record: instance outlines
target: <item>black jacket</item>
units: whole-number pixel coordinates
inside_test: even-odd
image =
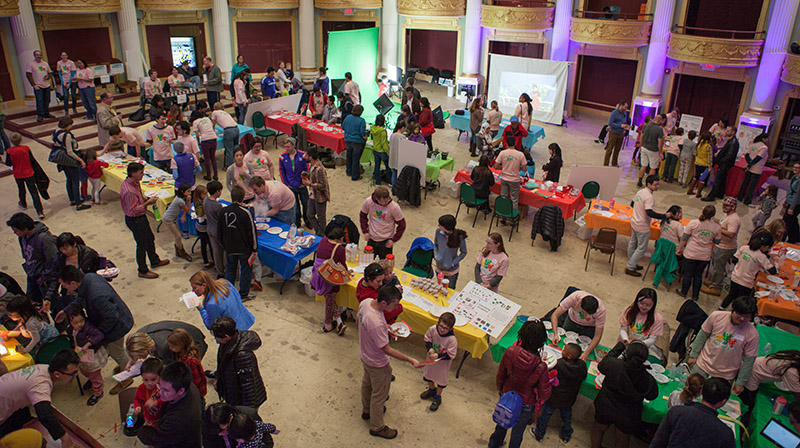
[[[735,446],[735,440],[732,431],[717,417],[717,411],[701,403],[691,402],[686,405],[672,407],[660,424],[650,444],[650,448],[673,448],[692,447],[715,448],[730,448]]]
[[[418,206],[421,204],[420,183],[420,172],[416,167],[410,166],[405,166],[398,177],[392,189],[392,193],[397,196],[398,200],[404,200],[408,202],[413,206]]]
[[[552,156],[546,164],[542,168],[542,170],[547,172],[547,175],[544,180],[546,181],[559,182],[560,176],[560,171],[562,167],[563,163],[561,157],[557,156]]]
[[[141,328],[136,331],[138,333],[144,333],[150,336],[153,340],[155,344],[155,356],[161,360],[165,364],[177,360],[174,354],[169,350],[167,338],[172,331],[179,328],[186,330],[191,337],[198,350],[201,361],[208,349],[204,332],[192,325],[185,322],[166,320],[152,323]]]
[[[111,343],[124,337],[132,328],[134,321],[130,310],[113,288],[103,277],[93,273],[87,273],[84,277],[76,292],[77,298],[67,307],[78,306],[84,309],[87,316],[87,320],[103,333],[105,337],[105,343]]]
[[[534,241],[537,234],[541,234],[548,241],[555,242],[555,247],[559,246],[563,236],[565,223],[561,210],[557,207],[553,205],[545,205],[535,214],[531,233],[531,237]]]
[[[669,350],[678,354],[681,360],[686,355],[686,339],[691,329],[699,331],[702,325],[709,316],[694,300],[686,299],[679,310],[676,319],[679,323],[678,327],[670,342]]]
[[[490,194],[490,188],[495,184],[495,180],[494,176],[491,171],[485,176],[481,177],[477,175],[474,169],[470,175],[472,182],[473,189],[475,190],[476,198],[489,198]]]
[[[220,214],[217,232],[217,236],[226,253],[230,254],[247,255],[256,252],[257,248],[256,233],[255,225],[251,215],[242,205],[230,204],[222,209]]]
[[[96,273],[100,268],[100,259],[98,253],[93,249],[80,243],[77,244],[78,260],[78,267],[84,274],[91,273]],[[44,298],[52,301],[58,293],[59,285],[58,276],[60,272],[66,265],[66,257],[59,251],[53,263],[53,267],[47,285],[47,290]]]
[[[267,400],[267,393],[259,371],[258,362],[254,353],[261,345],[261,341],[257,333],[247,330],[238,332],[228,343],[220,346],[217,357],[217,390],[221,399],[230,404],[238,406],[246,406],[256,409]]]
[[[561,357],[554,368],[557,372],[558,385],[552,388],[551,395],[547,403],[554,408],[560,409],[571,408],[575,402],[582,382],[587,377],[588,371],[586,362],[580,360],[568,361]]]
[[[217,425],[211,422],[210,418],[210,414],[207,410],[204,415],[202,432],[204,448],[232,448],[237,446],[237,441],[229,435],[221,436]],[[256,410],[245,406],[236,406],[236,412],[247,415],[257,421],[262,421]],[[225,443],[225,438],[228,438],[228,444]]]
[[[644,399],[653,400],[658,396],[658,386],[654,378],[647,372],[645,367],[635,368],[626,365],[624,360],[618,357],[625,349],[625,345],[620,342],[601,360],[598,366],[599,371],[605,375],[602,388],[595,399],[595,412],[612,419],[618,427],[627,428],[636,427],[641,419]]]
[[[190,384],[189,390],[185,396],[176,403],[164,403],[161,413],[155,426],[142,426],[137,433],[138,438],[143,444],[157,448],[199,448],[201,444],[202,418],[202,403],[199,391],[194,384]]]
[[[50,233],[48,227],[43,223],[38,221],[34,223],[34,227],[29,235],[24,237],[18,237],[21,253],[24,259],[23,268],[28,276],[38,280],[46,281],[50,278],[53,267],[53,262],[59,253],[56,243],[56,237]]]
[[[726,143],[714,158],[714,163],[720,167],[724,167],[728,168],[732,167],[735,163],[739,148],[739,143],[737,137],[733,137],[726,142]]]

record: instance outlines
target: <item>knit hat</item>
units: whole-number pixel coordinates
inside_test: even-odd
[[[183,153],[185,149],[184,146],[185,145],[181,142],[178,141],[174,142],[173,142],[172,146],[173,150],[177,153]]]
[[[519,123],[519,117],[515,116],[511,116],[510,118],[510,122],[513,123]]]
[[[737,205],[737,199],[734,197],[730,196],[726,196],[723,201],[723,205],[727,205],[732,207],[736,207]]]
[[[297,143],[296,138],[290,136],[288,137],[287,137],[285,141],[292,143],[292,145],[296,146]]]

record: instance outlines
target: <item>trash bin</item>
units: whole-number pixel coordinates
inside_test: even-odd
[[[593,229],[586,226],[584,216],[577,219],[576,223],[578,227],[577,231],[577,235],[579,239],[584,240],[588,240],[592,235]]]
[[[460,185],[462,185],[458,182],[455,182],[454,179],[451,179],[448,184],[448,192],[451,197],[457,199],[459,198],[460,190]]]

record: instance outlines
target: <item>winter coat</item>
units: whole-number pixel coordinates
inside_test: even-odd
[[[673,242],[665,238],[659,238],[655,244],[655,250],[651,259],[651,262],[656,265],[655,275],[653,281],[654,288],[658,286],[662,277],[667,284],[671,284],[675,280],[678,267],[678,263],[676,253],[676,247]]]
[[[547,241],[556,242],[555,248],[560,245],[564,232],[565,222],[561,210],[557,207],[553,205],[544,205],[535,215],[531,233],[531,237],[534,241],[537,234],[541,234]]]
[[[296,144],[295,147],[297,150],[305,152],[308,147],[306,130],[298,123],[294,123],[291,127],[292,135],[296,140]]]
[[[562,409],[571,408],[574,404],[577,398],[581,384],[588,375],[587,363],[579,359],[571,361],[562,358],[558,360],[555,369],[557,372],[558,385],[553,387],[550,398],[547,402],[552,408]]]
[[[248,406],[256,409],[267,400],[267,392],[259,371],[258,360],[253,352],[261,346],[260,337],[253,330],[240,331],[227,343],[219,347],[217,358],[217,389],[220,399],[234,406]]]
[[[640,423],[644,399],[653,400],[658,397],[658,386],[653,377],[646,372],[646,366],[634,367],[626,365],[625,361],[618,357],[625,349],[625,345],[620,342],[599,362],[598,370],[605,375],[602,387],[595,400],[595,412],[613,420],[616,425],[623,429],[635,427]]]
[[[671,408],[659,426],[651,442],[650,448],[685,447],[724,448],[735,447],[733,432],[719,419],[717,411],[701,403],[691,402],[686,405]]]
[[[132,328],[134,321],[130,310],[113,288],[103,277],[93,273],[87,273],[76,291],[77,298],[67,307],[78,306],[84,309],[88,320],[104,334],[106,344],[112,343],[124,337]]]
[[[678,354],[681,360],[686,355],[686,338],[691,330],[699,331],[702,325],[709,316],[694,300],[687,299],[680,308],[676,317],[679,324],[670,342],[669,350]]]
[[[721,168],[725,168],[730,169],[735,163],[739,149],[739,140],[735,137],[731,137],[725,144],[716,155],[713,162]]]
[[[100,268],[100,258],[98,253],[93,249],[80,243],[76,245],[78,256],[78,267],[84,274],[91,273],[96,273]],[[66,257],[59,251],[54,261],[47,284],[47,290],[45,294],[45,299],[52,301],[58,293],[59,288],[58,275],[62,269],[66,266]]]
[[[524,405],[531,406],[548,400],[551,394],[551,387],[548,376],[548,370],[546,365],[537,354],[530,353],[519,345],[513,345],[506,350],[499,365],[496,377],[497,390],[502,394],[513,390],[521,396]]]
[[[350,218],[344,215],[335,215],[326,226],[326,234],[328,229],[335,227],[339,227],[344,229],[345,235],[343,242],[344,244],[348,244],[352,243],[358,245],[360,238],[360,234],[357,226]]]
[[[56,237],[50,233],[48,228],[43,222],[35,222],[31,233],[27,236],[18,238],[23,258],[24,259],[23,268],[28,277],[38,280],[45,281],[52,276],[53,263],[59,253],[56,244]]]
[[[400,200],[404,200],[417,207],[421,205],[421,192],[420,183],[422,178],[418,168],[411,166],[405,166],[398,177],[397,180],[392,188],[392,193]]]
[[[168,402],[164,403],[156,424],[152,426],[144,426],[139,429],[137,435],[140,441],[145,445],[160,448],[195,448],[201,446],[202,421],[202,400],[199,392],[194,384],[190,384],[185,396],[176,402],[172,403]]]

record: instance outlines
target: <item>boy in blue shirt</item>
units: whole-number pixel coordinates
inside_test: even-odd
[[[262,93],[265,98],[274,98],[276,95],[276,86],[275,71],[274,67],[268,67],[267,71],[267,75],[262,79],[261,83],[261,87]]]
[[[357,105],[352,108],[352,113],[346,116],[343,121],[341,126],[345,133],[346,157],[346,174],[351,176],[351,180],[356,181],[361,178],[361,170],[360,159],[366,143],[367,135],[366,121],[361,116],[364,110],[362,105]]]

